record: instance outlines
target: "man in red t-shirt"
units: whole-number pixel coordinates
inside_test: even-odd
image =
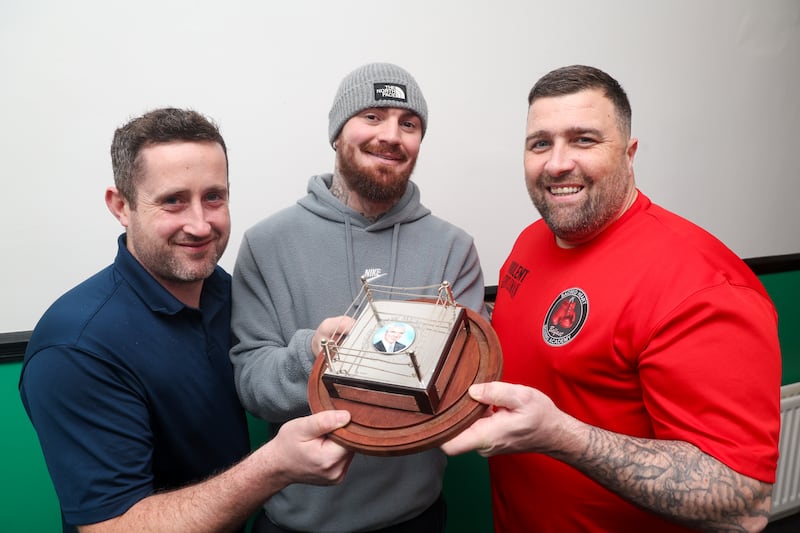
[[[630,136],[631,110],[626,94],[615,79],[593,67],[575,66],[556,69],[539,80],[530,93],[524,162],[527,189],[542,218],[522,231],[500,273],[499,288],[492,321],[503,347],[504,383],[474,384],[469,393],[477,400],[495,407],[490,414],[442,447],[450,455],[476,449],[490,460],[495,527],[501,532],[644,531],[648,533],[697,529],[761,530],[767,523],[778,455],[780,362],[776,312],[765,290],[747,266],[717,239],[693,224],[655,205],[635,187],[633,165],[638,141]]]

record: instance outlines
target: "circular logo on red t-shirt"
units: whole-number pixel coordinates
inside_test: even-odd
[[[544,341],[551,346],[562,346],[573,340],[583,327],[587,318],[589,309],[588,298],[583,290],[576,288],[570,288],[560,293],[549,308],[544,321],[542,332]]]

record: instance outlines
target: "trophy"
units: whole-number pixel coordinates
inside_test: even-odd
[[[313,412],[331,409],[345,409],[351,412],[351,423],[331,433],[330,437],[351,450],[373,455],[401,455],[432,448],[450,439],[480,417],[487,407],[471,399],[466,391],[471,384],[499,379],[502,366],[501,348],[494,331],[485,319],[477,313],[456,303],[449,282],[429,286],[406,288],[370,284],[362,277],[362,289],[344,314],[355,319],[348,333],[336,331],[332,338],[323,341],[323,348],[313,367],[309,383],[309,403]]]

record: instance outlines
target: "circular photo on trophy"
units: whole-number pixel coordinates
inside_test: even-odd
[[[392,322],[379,327],[375,332],[372,339],[373,346],[376,351],[387,354],[402,352],[408,348],[413,344],[415,337],[415,333],[414,329],[410,324],[403,322]]]

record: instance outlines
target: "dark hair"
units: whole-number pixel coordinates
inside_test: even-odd
[[[225,153],[227,169],[227,148],[216,124],[196,111],[171,108],[163,108],[151,111],[126,123],[115,131],[110,149],[115,186],[132,207],[136,207],[136,181],[140,176],[142,170],[139,156],[142,149],[155,144],[177,141],[205,141],[218,143]]]
[[[619,83],[612,77],[606,73],[594,67],[581,65],[572,65],[551,71],[538,80],[529,93],[528,100],[530,106],[537,98],[564,96],[591,89],[601,89],[603,93],[612,103],[616,110],[621,131],[629,137],[631,129],[631,117],[632,113],[628,97]]]

